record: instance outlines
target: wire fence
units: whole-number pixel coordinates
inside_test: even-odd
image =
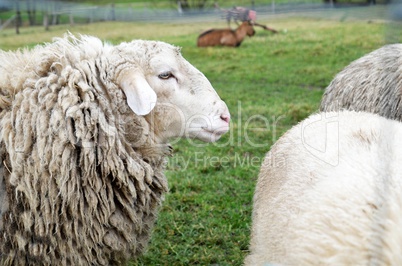
[[[66,2],[43,0],[35,0],[35,18],[30,20],[30,24],[38,25],[43,24],[46,19],[50,25],[55,24],[60,24],[89,23],[101,21],[134,21],[173,22],[204,21],[218,21],[223,19],[222,9],[211,7],[200,9],[192,9],[182,10],[179,6],[168,8],[154,8],[150,5],[121,5],[112,3],[105,5],[88,5]],[[355,18],[381,19],[399,16],[402,12],[400,6],[391,4],[381,5],[375,9],[370,9],[370,6],[342,6],[342,8],[332,4],[334,2],[318,2],[315,0],[293,0],[286,2],[275,3],[275,0],[271,0],[263,4],[248,6],[257,12],[257,20],[281,14],[300,13],[306,13],[318,15],[323,14],[324,17],[330,14],[336,14],[340,9],[344,13],[354,13]],[[8,17],[1,16],[0,29],[7,27],[12,27],[17,21],[15,14],[16,2],[8,0],[0,0],[0,10],[7,10]],[[21,5],[17,7],[24,18],[24,14],[32,15],[33,7],[28,5]],[[25,17],[22,21],[29,21]],[[391,14],[389,10],[394,10]]]

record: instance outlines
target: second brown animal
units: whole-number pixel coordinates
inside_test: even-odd
[[[255,33],[255,31],[252,24],[248,21],[244,21],[236,30],[229,29],[213,29],[206,31],[199,35],[197,42],[197,47],[218,46],[227,46],[236,47],[240,46],[246,35],[252,37]]]

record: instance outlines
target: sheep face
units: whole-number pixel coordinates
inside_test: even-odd
[[[134,41],[130,43],[124,43],[116,47],[121,58],[142,58],[142,60],[133,60],[128,67],[120,72],[117,79],[127,98],[127,102],[134,113],[145,116],[152,126],[158,138],[164,140],[178,137],[193,138],[208,142],[214,142],[229,130],[230,115],[226,104],[222,101],[205,76],[198,70],[182,57],[178,48],[162,42],[150,41]]]

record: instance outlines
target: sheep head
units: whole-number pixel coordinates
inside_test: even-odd
[[[166,141],[172,138],[180,137],[193,138],[208,142],[216,141],[229,130],[230,115],[227,106],[220,98],[206,77],[198,70],[182,57],[179,48],[163,42],[138,40],[128,43],[123,43],[115,47],[118,56],[127,63],[116,66],[117,77],[116,81],[126,95],[128,105],[135,114],[144,116],[151,123],[155,133],[159,139]]]

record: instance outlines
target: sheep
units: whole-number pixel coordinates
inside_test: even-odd
[[[50,43],[38,46],[31,50],[12,52],[0,52],[0,145],[1,166],[0,171],[0,265],[119,265],[132,258],[136,258],[144,252],[160,205],[168,188],[167,180],[163,172],[172,151],[169,141],[179,138],[193,138],[208,142],[216,141],[229,130],[230,115],[228,109],[205,76],[181,56],[180,49],[172,45],[158,41],[135,40],[114,46],[91,36],[76,36],[68,34]]]
[[[255,266],[272,265],[402,265],[402,217],[402,163],[402,123],[372,113],[348,111],[326,112],[312,115],[291,129],[276,142],[265,158],[259,174],[254,196],[250,253],[245,259],[245,265]]]
[[[356,60],[349,65],[336,75],[324,92],[320,107],[320,111],[334,111],[343,109],[376,113],[382,116],[396,120],[402,121],[402,98],[401,94],[402,84],[402,73],[400,69],[402,58],[402,44],[394,44],[384,46]]]
[[[212,29],[204,32],[198,36],[197,43],[197,47],[220,46],[225,46],[236,47],[240,46],[246,35],[252,37],[255,33],[253,26],[250,21],[244,21],[236,30],[228,29]]]

